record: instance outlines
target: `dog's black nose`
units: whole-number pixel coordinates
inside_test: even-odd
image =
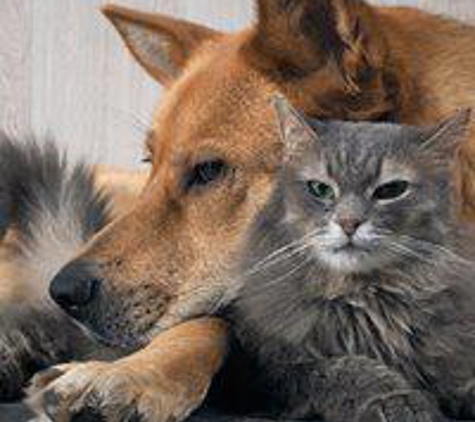
[[[73,262],[60,271],[51,282],[49,291],[51,296],[56,303],[69,313],[73,314],[79,311],[81,307],[85,306],[92,302],[99,289],[100,283],[100,279],[93,270],[91,265],[85,262],[77,261],[79,262]]]

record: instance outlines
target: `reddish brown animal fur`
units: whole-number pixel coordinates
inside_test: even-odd
[[[285,93],[296,106],[312,116],[362,120],[392,119],[413,124],[431,123],[453,113],[456,108],[475,106],[475,28],[409,8],[376,8],[358,0],[257,0],[258,20],[253,26],[238,33],[226,34],[157,14],[148,14],[113,6],[105,7],[104,12],[120,32],[132,54],[152,76],[168,88],[160,105],[147,143],[152,161],[152,169],[145,188],[135,207],[96,238],[78,259],[93,263],[99,268],[105,294],[102,303],[106,315],[100,324],[113,324],[117,317],[123,324],[106,332],[110,341],[141,343],[162,330],[195,316],[211,313],[233,288],[234,264],[249,226],[266,201],[278,167],[280,147],[268,98],[277,91]],[[161,362],[145,351],[132,355],[127,361],[90,367],[90,378],[80,379],[69,371],[46,388],[54,390],[67,384],[68,388],[60,392],[78,407],[87,405],[86,394],[75,400],[77,390],[90,390],[110,380],[110,391],[101,392],[102,408],[118,402],[113,381],[120,371],[133,370],[135,385],[119,396],[128,404],[134,404],[155,421],[186,414],[198,405],[216,368],[195,360],[194,344],[190,343],[189,353],[180,356],[186,363],[188,358],[200,365],[200,393],[190,395],[188,402],[170,402],[160,410],[140,392],[140,386],[158,396],[164,391],[163,372],[155,380],[147,371],[149,365],[160,369]],[[460,180],[461,214],[466,218],[475,219],[475,140],[475,136],[460,152],[460,163],[456,177]],[[215,156],[227,163],[229,170],[225,176],[203,189],[189,191],[183,188],[183,179],[195,164]],[[207,336],[210,355],[222,344],[223,329],[214,329],[203,319],[203,336]],[[181,366],[177,365],[167,376],[176,377],[193,388],[194,379],[180,377]],[[82,321],[97,329],[97,324],[84,317]],[[59,382],[66,378],[70,384]]]

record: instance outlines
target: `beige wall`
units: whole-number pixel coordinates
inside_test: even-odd
[[[140,160],[144,127],[150,119],[151,112],[160,94],[160,89],[130,58],[115,33],[98,11],[98,7],[105,2],[100,0],[0,0],[0,128],[12,133],[20,134],[31,131],[37,134],[52,133],[75,157],[86,157],[90,160],[136,167]],[[172,14],[227,30],[233,30],[244,25],[252,19],[253,0],[116,0],[122,4]],[[475,23],[475,0],[383,0],[378,3],[418,5],[434,11],[454,14]]]

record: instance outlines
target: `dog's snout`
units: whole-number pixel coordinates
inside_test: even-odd
[[[84,262],[73,262],[67,266],[57,274],[50,284],[50,294],[54,301],[69,313],[74,313],[91,303],[98,291],[101,281],[90,265]]]

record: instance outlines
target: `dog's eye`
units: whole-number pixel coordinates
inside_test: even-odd
[[[206,161],[196,164],[188,174],[187,174],[185,182],[185,186],[187,190],[196,187],[202,187],[207,185],[221,178],[226,174],[227,170],[227,165],[223,160],[219,159],[214,159],[212,160]]]
[[[147,155],[145,156],[141,159],[141,163],[146,164],[150,164],[152,163],[152,159],[151,155]]]
[[[402,180],[396,180],[391,182],[386,183],[377,187],[373,194],[373,199],[380,201],[387,201],[394,200],[400,198],[408,192],[410,186],[409,182]]]

